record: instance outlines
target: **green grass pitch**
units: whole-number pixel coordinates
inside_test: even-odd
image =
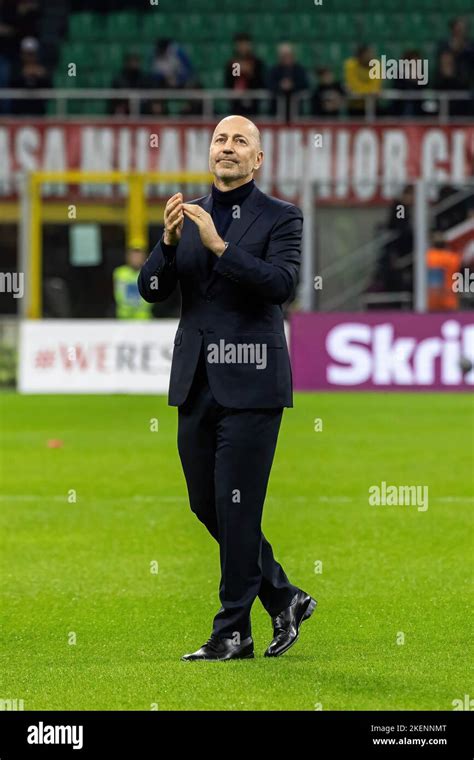
[[[418,710],[451,710],[453,701],[472,693],[469,648],[470,579],[472,575],[473,401],[467,394],[295,394],[295,408],[285,410],[263,518],[263,529],[291,580],[319,600],[314,616],[302,625],[299,641],[282,657],[270,660],[262,655],[272,636],[271,622],[257,598],[251,613],[256,659],[225,663],[182,662],[180,656],[199,647],[210,635],[213,616],[218,611],[219,547],[190,510],[176,446],[176,412],[162,396],[21,396],[8,393],[1,395],[2,437],[1,557],[2,569],[2,653],[0,699],[23,699],[26,710]],[[414,506],[369,506],[367,489],[384,481],[388,484],[429,486],[429,508],[421,512]],[[63,440],[62,448],[48,448],[50,439]],[[315,418],[322,419],[323,431],[315,431]],[[156,417],[159,431],[150,429]]]

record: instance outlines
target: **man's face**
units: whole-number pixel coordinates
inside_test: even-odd
[[[452,28],[452,34],[462,36],[466,35],[467,27],[465,19],[460,18],[455,21]]]
[[[288,66],[293,65],[294,61],[294,53],[292,47],[288,45],[281,45],[278,50],[278,59],[280,64]]]
[[[363,51],[362,50],[359,58],[362,65],[368,66],[370,61],[374,58],[375,54],[374,48],[370,47],[366,47]]]
[[[125,69],[131,72],[134,72],[139,71],[140,67],[140,59],[135,56],[131,56],[126,60]]]
[[[229,182],[245,178],[253,174],[254,170],[260,166],[263,160],[263,154],[259,147],[253,124],[245,119],[238,117],[225,119],[218,124],[215,130],[211,141],[209,157],[209,167],[212,174],[217,178],[225,182]]]
[[[145,260],[145,255],[143,251],[138,249],[130,249],[127,254],[127,262],[129,266],[138,271],[142,266]]]
[[[248,40],[238,40],[236,43],[236,51],[238,56],[242,57],[246,57],[250,55],[252,51],[252,43]]]

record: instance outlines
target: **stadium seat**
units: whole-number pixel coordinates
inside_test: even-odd
[[[104,33],[103,26],[97,14],[86,12],[72,14],[69,19],[69,38],[72,40],[97,40],[102,38]]]
[[[294,18],[290,17],[289,24],[290,29],[293,39],[298,39],[310,41],[316,37],[320,38],[324,36],[324,31],[327,27],[328,19],[331,18],[330,14],[323,14],[315,12],[313,13],[305,13],[295,14]]]
[[[258,29],[260,38],[270,42],[277,43],[284,40],[288,37],[293,39],[301,37],[298,21],[299,17],[297,13],[293,14],[282,14],[278,18],[278,23],[276,23],[274,15],[265,13],[254,19],[250,17],[248,23]],[[299,30],[295,35],[295,29]]]
[[[117,73],[122,67],[124,55],[126,51],[119,43],[108,43],[106,44],[96,45],[94,53],[94,58],[101,67],[107,71],[109,75]]]
[[[89,68],[91,61],[90,44],[88,45],[84,42],[69,42],[62,46],[58,63],[58,68],[67,75],[67,68],[70,63],[74,63],[79,71],[79,69]]]
[[[145,70],[149,69],[155,41],[160,38],[172,37],[186,49],[198,76],[205,86],[223,86],[223,65],[232,56],[234,34],[247,31],[253,38],[255,50],[268,69],[276,62],[278,42],[287,40],[295,45],[297,58],[308,70],[310,76],[314,75],[315,68],[328,64],[339,77],[343,70],[344,60],[355,52],[357,45],[364,41],[374,44],[378,55],[400,58],[409,48],[416,48],[433,62],[439,41],[448,37],[448,23],[455,14],[470,14],[471,0],[452,0],[448,9],[433,8],[433,0],[388,0],[381,5],[379,0],[333,0],[332,5],[314,6],[307,0],[261,0],[258,6],[251,0],[240,0],[237,8],[234,0],[224,0],[216,7],[214,0],[203,0],[198,11],[194,0],[182,0],[178,12],[165,15],[157,8],[152,10],[117,12],[105,15],[91,12],[72,13],[69,22],[69,40],[63,43],[59,54],[56,81],[70,87],[83,85],[85,76],[99,66],[101,71],[93,74],[87,81],[110,82],[121,68],[124,53],[134,51],[139,52]],[[67,77],[68,63],[77,63],[78,75],[75,79]]]
[[[139,28],[138,17],[136,13],[121,12],[119,13],[113,13],[108,15],[105,25],[105,37],[111,42],[123,41],[128,42],[139,41]]]
[[[223,70],[217,70],[215,67],[200,71],[200,78],[203,86],[210,89],[215,88],[220,88],[224,87]]]
[[[270,66],[274,64],[276,60],[276,46],[274,42],[257,42],[254,47],[256,55],[267,65],[265,66]]]
[[[158,12],[152,13],[148,12],[141,15],[139,22],[139,41],[143,43],[153,43],[160,38],[165,38],[169,36],[171,25],[168,18]]]
[[[204,40],[209,38],[209,29],[207,25],[203,23],[201,14],[196,13],[185,15],[177,14],[170,22],[170,27],[173,31],[173,38],[182,42],[190,40]]]

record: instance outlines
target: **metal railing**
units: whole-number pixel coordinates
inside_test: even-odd
[[[68,118],[67,105],[69,100],[129,101],[130,117],[142,116],[141,105],[143,101],[198,101],[202,106],[202,113],[193,115],[187,118],[206,120],[216,116],[215,101],[223,99],[233,101],[251,100],[263,105],[276,101],[276,113],[272,115],[263,113],[259,115],[284,123],[289,113],[289,121],[303,121],[311,117],[300,115],[302,101],[310,99],[314,92],[310,90],[304,90],[290,96],[288,113],[286,107],[286,97],[282,95],[276,96],[268,90],[262,89],[239,92],[223,88],[215,89],[139,89],[135,90],[108,88],[72,88],[24,89],[0,88],[0,100],[6,101],[17,100],[41,100],[54,101],[56,105],[56,116]],[[355,99],[364,101],[364,110],[362,116],[368,123],[384,117],[377,113],[376,105],[379,100],[430,101],[439,103],[438,112],[431,115],[442,124],[455,117],[449,115],[449,103],[462,101],[471,102],[474,94],[468,90],[458,91],[442,91],[422,88],[424,90],[400,90],[392,89],[382,90],[378,96],[370,95],[342,95],[342,103],[344,107],[348,105]],[[337,113],[328,117],[335,120],[346,117],[344,113]],[[156,121],[160,116],[151,115]],[[160,118],[170,118],[163,114]],[[416,115],[408,117],[416,120]],[[421,118],[429,117],[428,113]],[[186,118],[184,114],[178,118]],[[319,116],[315,118],[329,118]]]
[[[440,123],[445,123],[452,118],[460,118],[449,116],[449,102],[471,102],[474,97],[474,93],[468,90],[456,91],[446,91],[423,88],[423,90],[403,90],[389,89],[381,90],[378,95],[365,95],[348,94],[341,97],[345,107],[355,100],[364,100],[364,111],[361,115],[369,122],[385,118],[408,118],[412,121],[416,119],[417,115],[395,116],[377,114],[377,103],[381,101],[424,101],[439,102],[438,112],[432,114],[426,113],[420,117],[424,119],[430,116],[437,117]],[[298,115],[302,102],[312,96],[312,92],[307,90],[295,94],[292,98],[290,108],[290,121],[302,119]]]

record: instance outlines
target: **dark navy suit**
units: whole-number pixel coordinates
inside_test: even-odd
[[[178,448],[188,489],[191,508],[219,543],[221,567],[220,600],[222,605],[214,620],[213,632],[220,637],[250,636],[250,609],[257,594],[272,617],[288,606],[298,588],[290,583],[261,530],[262,511],[284,406],[292,407],[292,376],[284,329],[282,304],[294,296],[299,274],[303,217],[301,211],[292,204],[267,196],[254,185],[222,238],[230,243],[220,258],[202,245],[196,224],[186,217],[178,247],[167,246],[160,240],[139,272],[138,284],[141,295],[149,302],[165,301],[179,283],[182,299],[181,316],[174,343],[168,403],[178,407]],[[240,356],[218,353],[218,361],[211,361],[211,352],[221,345],[243,347]],[[213,213],[213,193],[192,202]],[[260,346],[260,367],[250,347]]]

